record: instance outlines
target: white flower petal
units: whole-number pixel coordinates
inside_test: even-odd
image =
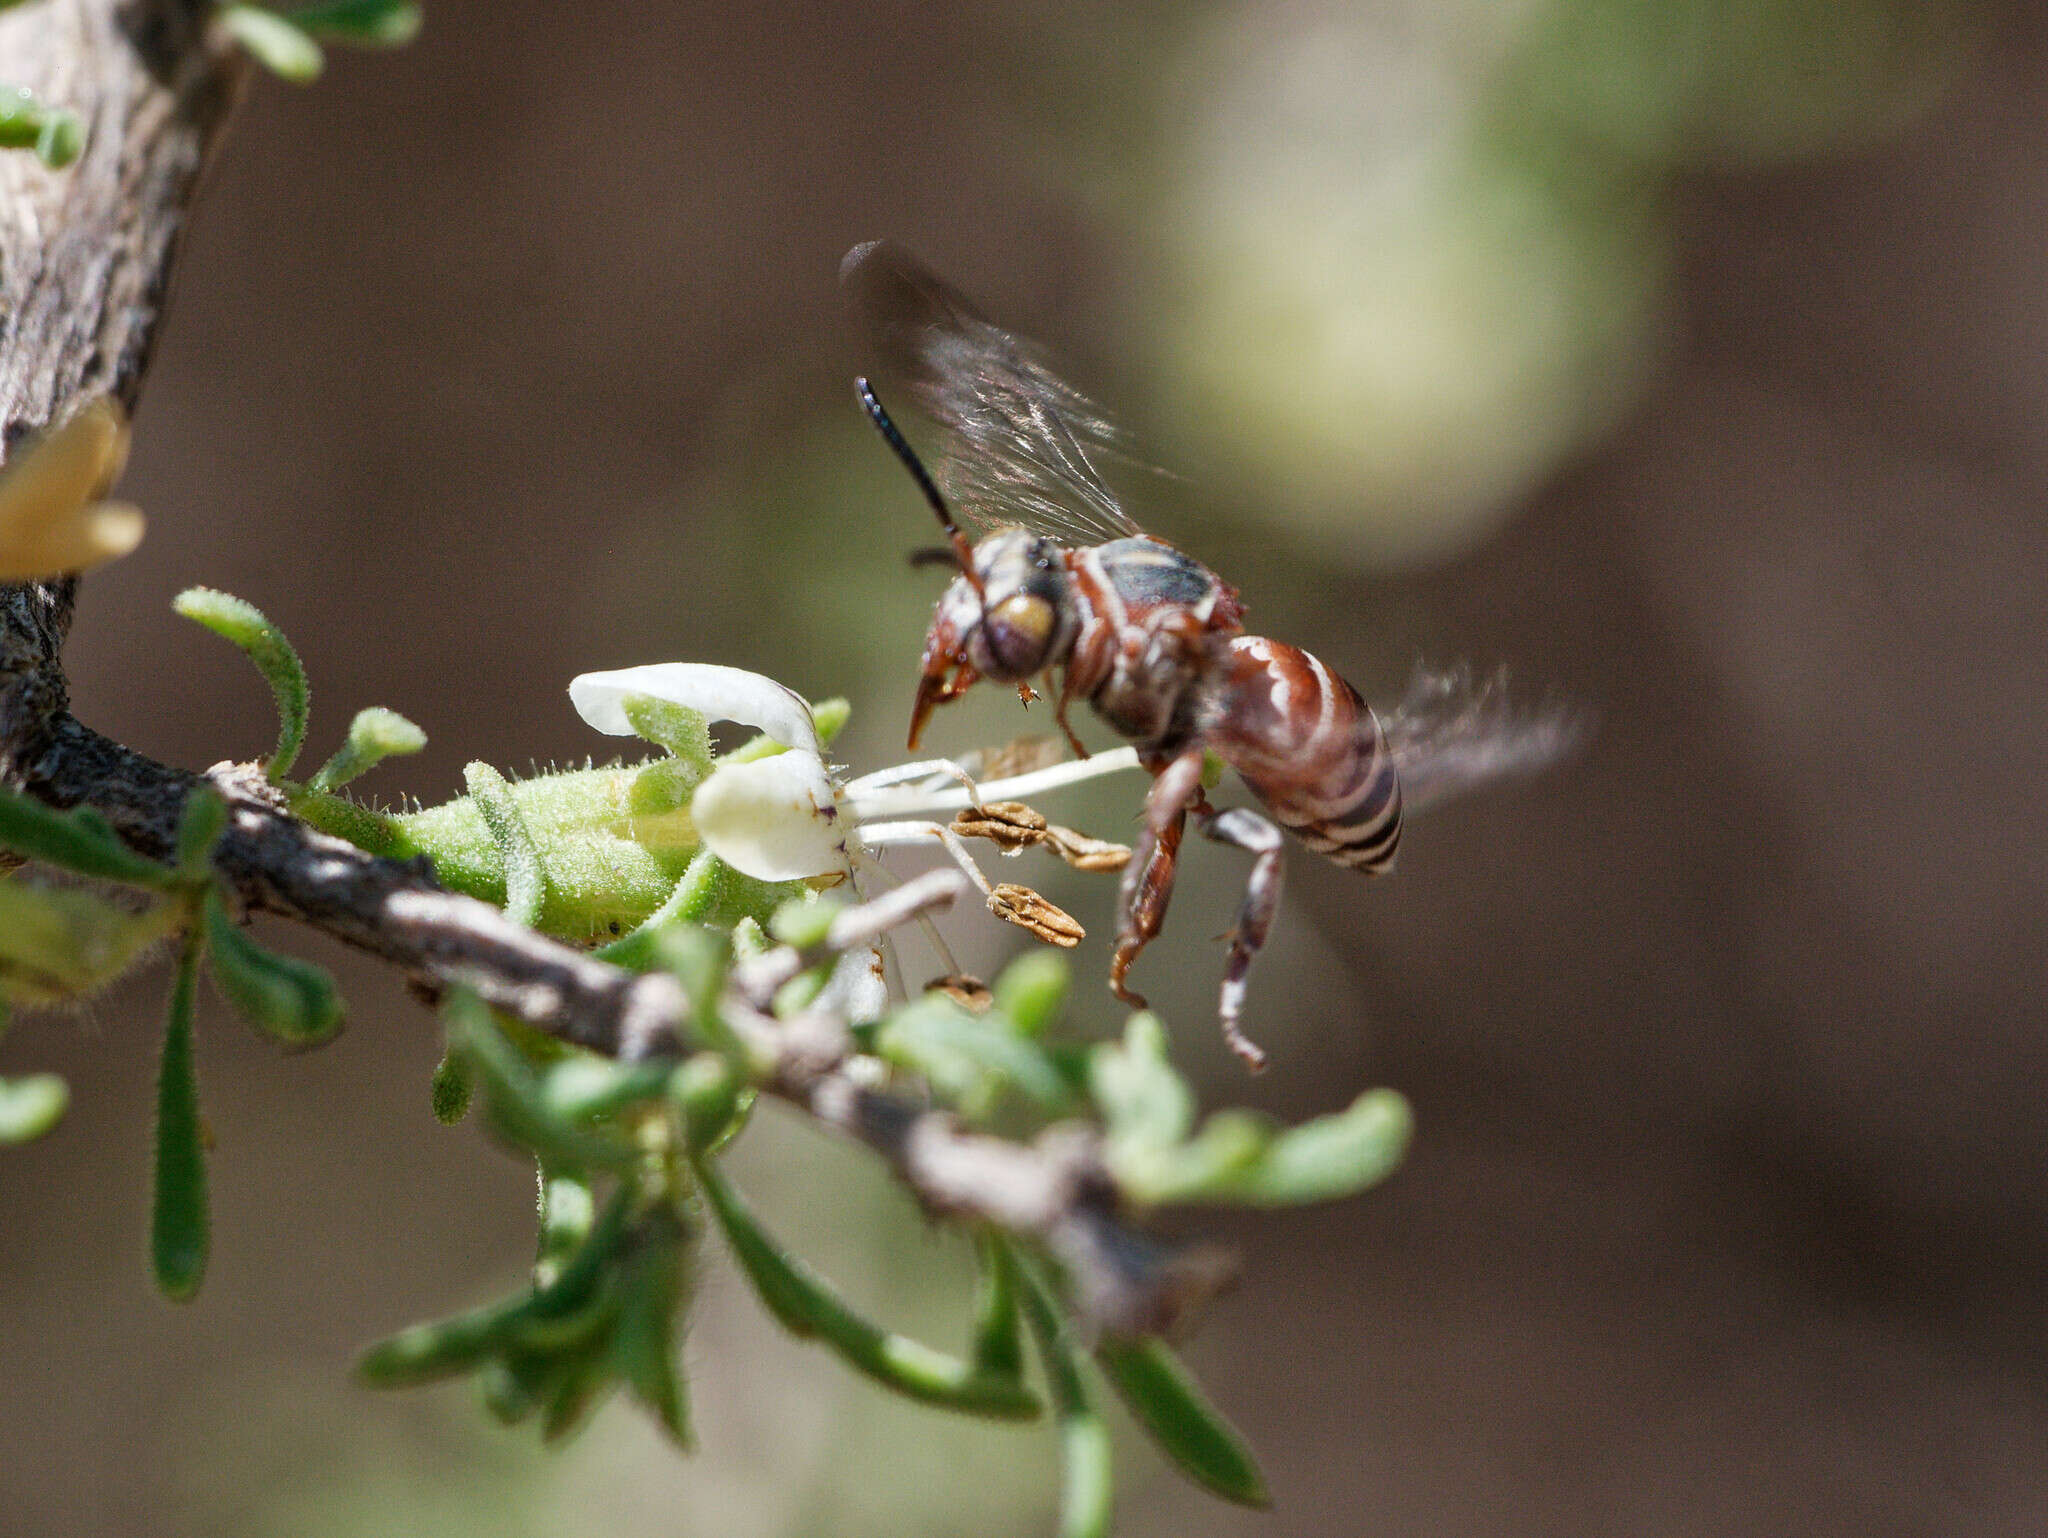
[[[625,700],[632,695],[645,695],[694,710],[713,720],[727,720],[754,727],[786,747],[818,755],[821,749],[810,707],[803,698],[779,683],[757,673],[721,665],[676,662],[579,675],[569,686],[572,703],[586,722],[599,731],[614,735],[636,735],[626,716]]]
[[[691,816],[706,848],[742,873],[764,880],[786,880],[834,873],[848,869],[843,845],[853,836],[850,822],[837,805],[831,781],[817,753],[794,750],[774,757],[719,766],[696,791],[691,801]]]
[[[888,992],[882,950],[878,945],[849,949],[839,957],[818,1001],[821,1005],[843,1009],[848,1021],[858,1023],[880,1019],[887,1012]]]

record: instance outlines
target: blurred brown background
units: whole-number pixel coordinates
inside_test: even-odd
[[[1499,663],[1600,713],[1592,749],[1569,769],[1418,823],[1397,878],[1368,887],[1295,851],[1283,931],[1254,977],[1254,1020],[1278,1067],[1248,1084],[1211,1037],[1218,949],[1243,873],[1228,852],[1195,848],[1168,934],[1140,968],[1212,1098],[1304,1115],[1386,1082],[1414,1097],[1420,1141],[1390,1185],[1337,1208],[1218,1223],[1247,1264],[1190,1355],[1264,1456],[1278,1508],[1245,1515],[1181,1487],[1136,1440],[1122,1466],[1122,1532],[1381,1535],[2036,1534],[2048,1529],[2048,1383],[2041,1348],[2048,1172],[2043,1127],[2048,426],[2048,32],[2035,8],[1955,9],[1904,0],[1400,0],[1042,8],[428,1],[427,32],[403,54],[340,58],[314,90],[257,84],[192,229],[125,487],[153,516],[142,552],[89,581],[69,657],[80,715],[147,752],[193,766],[268,746],[267,703],[242,660],[166,607],[193,581],[257,601],[300,643],[316,682],[314,762],[361,704],[400,708],[433,742],[364,788],[439,800],[474,756],[511,768],[608,752],[566,708],[575,671],[678,656],[751,665],[858,707],[845,752],[861,768],[893,760],[934,578],[901,562],[931,531],[852,405],[833,266],[855,240],[894,235],[1063,356],[1185,480],[1141,485],[1143,513],[1245,588],[1257,622],[1391,696],[1416,658]],[[354,1023],[334,1049],[282,1060],[217,1008],[201,1024],[218,1235],[205,1293],[183,1310],[151,1295],[141,1248],[160,977],[128,986],[83,1016],[16,1022],[0,1070],[60,1069],[74,1108],[53,1137],[0,1158],[0,1529],[28,1534],[1029,1534],[1049,1530],[1050,1438],[906,1409],[774,1332],[714,1261],[690,1346],[704,1451],[684,1462],[620,1407],[560,1455],[488,1425],[463,1391],[377,1398],[346,1377],[360,1342],[509,1283],[528,1254],[530,1180],[477,1134],[429,1118],[434,1023],[386,976],[315,946],[345,977]],[[864,1304],[941,1339],[961,1259],[852,1158],[773,1122],[750,1132],[741,1172],[781,1227]],[[956,750],[1015,731],[1015,708],[987,699],[934,728]],[[1096,940],[1078,956],[1077,1024],[1111,1028]],[[1135,800],[1106,786],[1075,820],[1111,833]],[[1060,889],[1100,935],[1110,891]],[[990,966],[1005,941],[969,924],[960,940]]]

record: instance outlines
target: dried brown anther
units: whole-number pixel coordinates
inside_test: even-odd
[[[1060,858],[1074,868],[1090,872],[1110,872],[1123,869],[1130,861],[1132,850],[1127,846],[1095,838],[1057,825],[1048,825],[1044,841]]]
[[[952,830],[961,836],[986,838],[1009,854],[1046,840],[1049,825],[1045,818],[1022,802],[1007,801],[986,803],[962,809],[953,819]]]
[[[1085,930],[1073,917],[1030,888],[1013,883],[1002,883],[995,886],[987,900],[989,909],[998,916],[1025,929],[1047,943],[1064,948],[1074,948],[1085,935]]]
[[[1042,815],[1021,802],[992,802],[961,810],[952,822],[952,831],[961,836],[987,838],[1007,854],[1035,845],[1044,845],[1073,867],[1090,872],[1117,871],[1129,862],[1129,847],[1094,838],[1049,822]]]

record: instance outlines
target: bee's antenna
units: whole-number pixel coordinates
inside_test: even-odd
[[[937,517],[949,540],[953,558],[976,592],[986,604],[986,590],[973,562],[971,544],[956,522],[943,496],[923,464],[888,414],[865,377],[857,377],[855,382],[858,398],[874,425],[908,471]]]

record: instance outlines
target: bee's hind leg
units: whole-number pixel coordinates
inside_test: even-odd
[[[1200,831],[1211,840],[1251,852],[1255,858],[1235,927],[1228,937],[1231,943],[1221,989],[1219,1012],[1225,1042],[1254,1073],[1264,1068],[1267,1054],[1243,1034],[1240,1026],[1250,963],[1266,941],[1279,905],[1283,877],[1282,835],[1274,823],[1250,809],[1235,808],[1217,813],[1198,814]]]
[[[1110,986],[1120,1000],[1136,1009],[1146,1007],[1144,998],[1126,986],[1125,975],[1145,946],[1158,934],[1171,899],[1177,856],[1189,810],[1202,804],[1203,754],[1198,750],[1168,761],[1157,773],[1143,809],[1143,826],[1124,871],[1119,898],[1121,921],[1110,972]]]

